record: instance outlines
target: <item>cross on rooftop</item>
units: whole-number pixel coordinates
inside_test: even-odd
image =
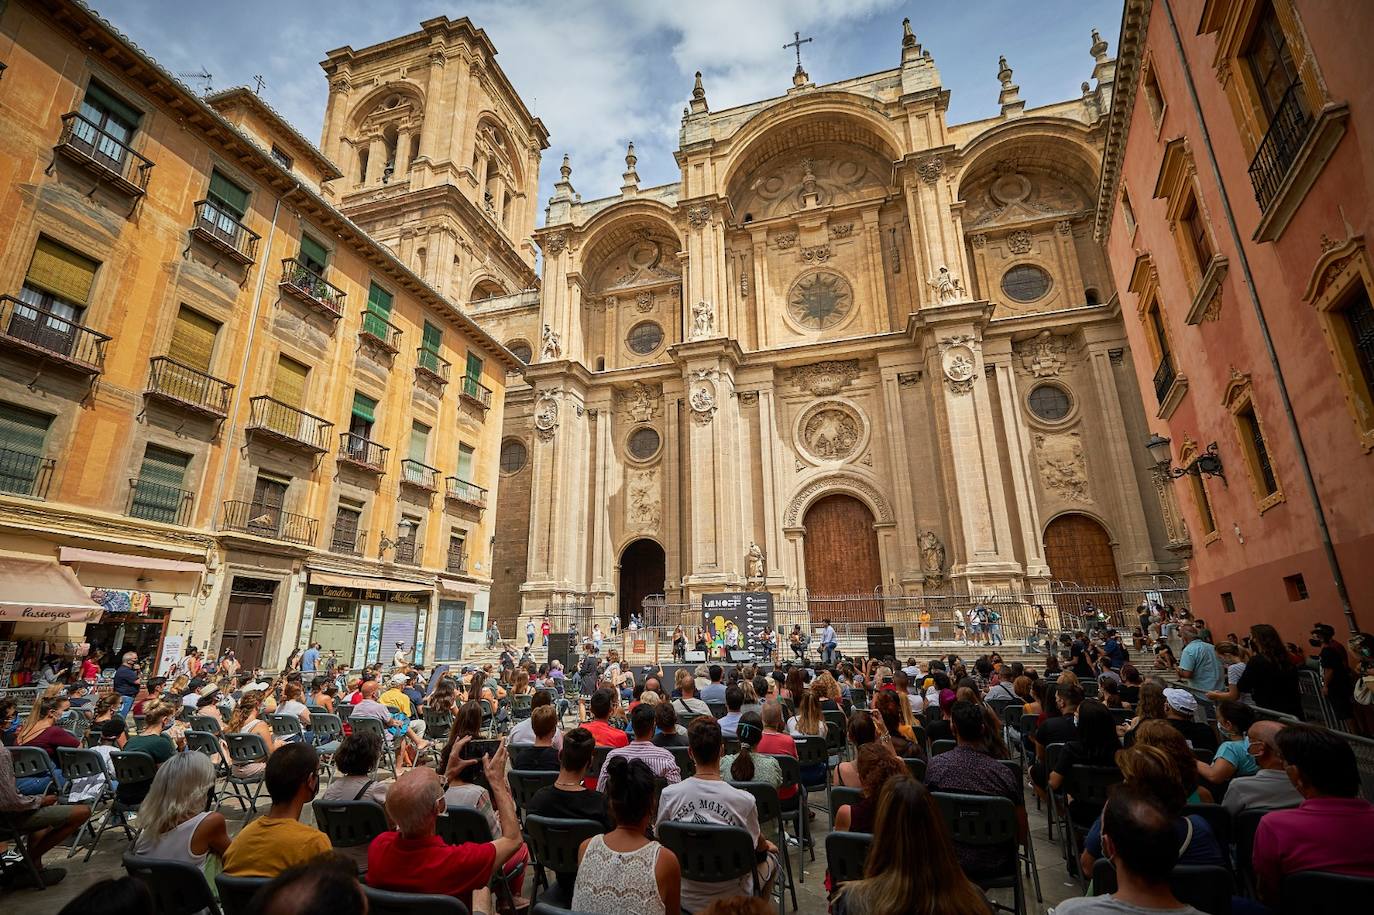
[[[812,37],[801,39],[799,31],[794,31],[794,41],[783,45],[783,49],[795,48],[797,64],[797,72],[803,72],[800,55],[800,49],[802,45],[813,41]]]

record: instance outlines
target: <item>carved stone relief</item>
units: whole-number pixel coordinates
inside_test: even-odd
[[[789,503],[784,515],[784,527],[796,527],[804,509],[821,493],[832,492],[849,492],[861,494],[873,509],[878,523],[893,523],[894,516],[888,500],[872,483],[862,477],[849,473],[840,472],[825,475],[813,480],[797,492]]]
[[[632,471],[629,475],[627,487],[627,520],[632,527],[647,529],[657,528],[661,518],[661,502],[657,468]]]
[[[946,554],[945,548],[940,539],[934,531],[927,530],[921,532],[918,538],[918,545],[921,552],[925,584],[928,589],[938,587],[943,583]]]
[[[560,336],[546,323],[542,329],[541,344],[541,360],[550,361],[561,358],[562,353]]]
[[[1062,433],[1038,433],[1034,436],[1039,472],[1048,491],[1068,501],[1088,502],[1086,462],[1079,430]]]
[[[973,336],[965,334],[943,338],[940,342],[941,363],[947,389],[953,394],[964,394],[972,391],[976,373],[976,354],[973,347],[977,344]]]
[[[617,407],[636,423],[645,423],[655,418],[658,414],[662,398],[662,390],[661,386],[635,382],[631,389],[618,391],[615,396]]]
[[[833,238],[841,239],[850,237],[854,228],[853,223],[843,223],[845,224],[831,225],[829,228],[829,235]]]
[[[854,456],[862,440],[864,432],[864,421],[853,408],[837,401],[828,401],[812,407],[804,415],[800,429],[800,445],[812,456],[821,461],[844,461]]]
[[[560,232],[546,236],[543,240],[543,250],[546,256],[555,256],[563,251],[566,246],[567,241],[567,237],[565,233]]]
[[[653,308],[653,294],[647,291],[639,293],[636,297],[636,310],[641,313],[649,313]]]
[[[774,245],[779,250],[788,250],[795,246],[798,238],[797,233],[793,232],[785,232],[774,235]]]
[[[604,266],[599,268],[594,288],[605,291],[612,291],[662,283],[681,279],[681,271],[677,266],[675,252],[668,242],[656,238],[644,228],[626,248],[610,257]]]
[[[693,370],[689,387],[689,404],[694,422],[704,425],[711,422],[718,406],[715,379],[717,373],[713,369]]]
[[[804,157],[799,155],[780,164],[767,163],[747,178],[734,204],[736,213],[750,213],[757,219],[789,214],[807,208],[840,204],[857,198],[876,195],[887,183],[876,160],[861,154],[853,147],[830,148],[810,147]]]
[[[1007,237],[1008,248],[1011,253],[1016,254],[1024,254],[1030,252],[1032,245],[1032,240],[1029,232],[1023,230],[1010,233]]]
[[[560,409],[557,397],[551,392],[546,392],[540,395],[534,413],[534,424],[539,438],[544,441],[552,440],[560,423]]]
[[[1065,365],[1068,342],[1065,338],[1055,336],[1048,330],[1043,330],[1033,338],[1015,345],[1025,370],[1037,378],[1053,377],[1058,376]]]
[[[831,256],[831,249],[828,243],[826,244],[803,247],[800,250],[800,259],[805,264],[822,264],[829,260]]]
[[[692,306],[692,326],[690,339],[694,340],[707,338],[713,335],[714,329],[714,309],[710,302],[700,301]]]
[[[951,304],[959,302],[964,298],[965,294],[961,281],[951,273],[946,266],[942,265],[938,269],[936,277],[927,281],[927,285],[935,291],[939,304]]]
[[[857,378],[860,372],[858,358],[849,360],[831,360],[790,369],[790,381],[814,396],[832,396]]]

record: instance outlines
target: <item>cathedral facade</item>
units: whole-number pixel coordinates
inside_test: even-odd
[[[574,595],[604,616],[636,612],[649,595],[687,603],[705,593],[749,589],[826,594],[969,592],[1058,581],[1137,588],[1182,567],[1188,539],[1142,445],[1149,434],[1112,279],[1091,230],[1115,65],[1094,33],[1092,79],[1079,98],[1028,110],[1003,59],[998,117],[951,125],[936,63],[908,27],[892,46],[897,68],[817,86],[798,65],[791,88],[776,98],[714,111],[699,75],[681,122],[676,182],[642,188],[631,146],[619,194],[583,201],[565,156],[543,226],[534,230],[532,201],[543,129],[490,67],[480,42],[435,74],[432,35],[330,56],[331,102],[323,146],[364,185],[342,193],[342,208],[462,303],[483,328],[529,365],[507,386],[492,563],[491,613],[504,626]],[[508,242],[508,255],[470,266],[444,207]],[[360,89],[344,72],[365,58],[387,71]],[[375,180],[405,162],[403,187]],[[428,88],[396,63],[404,56],[427,75]],[[533,280],[531,238],[543,255],[538,285]]]

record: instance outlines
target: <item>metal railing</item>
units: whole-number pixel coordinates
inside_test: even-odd
[[[283,269],[279,284],[280,288],[305,300],[330,317],[337,319],[342,317],[345,293],[335,286],[294,258],[287,258],[283,260]]]
[[[402,331],[383,315],[370,309],[362,311],[362,319],[361,334],[393,353],[399,352]]]
[[[58,149],[81,163],[95,166],[123,182],[129,192],[139,195],[145,192],[154,163],[134,150],[125,142],[120,140],[74,110],[61,116],[62,128],[57,145]]]
[[[55,459],[5,448],[0,448],[0,492],[42,499],[46,499],[55,466]]]
[[[451,363],[439,356],[437,352],[425,346],[417,348],[417,370],[427,375],[440,383],[447,384],[450,377]]]
[[[317,452],[329,451],[329,439],[333,423],[263,394],[250,399],[251,410],[247,431],[264,433],[286,442]]]
[[[395,541],[394,554],[394,561],[401,564],[412,565],[417,564],[417,540],[413,538],[400,538]]]
[[[348,432],[340,433],[339,459],[378,473],[384,472],[386,459],[389,449],[359,434]]]
[[[481,508],[487,508],[488,490],[475,484],[454,476],[445,477],[446,487],[446,497],[461,502]]]
[[[1161,357],[1153,378],[1154,389],[1158,402],[1163,405],[1176,379],[1176,374],[1170,355],[1166,354]]]
[[[225,501],[220,530],[245,533],[302,545],[313,545],[316,536],[318,520],[284,511],[278,507],[258,503],[241,501]]]
[[[492,391],[480,383],[477,379],[470,376],[464,375],[461,385],[460,393],[463,398],[473,401],[484,409],[489,408],[491,404]]]
[[[1269,127],[1248,168],[1250,179],[1261,210],[1266,210],[1276,196],[1313,124],[1313,119],[1308,111],[1302,83],[1296,80],[1285,92],[1271,119]]]
[[[447,552],[446,559],[446,571],[453,573],[465,573],[468,571],[467,566],[467,552],[463,549],[450,548]]]
[[[352,532],[335,530],[332,535],[330,545],[330,551],[336,553],[345,555],[358,556],[362,554],[364,544],[366,540],[366,531],[357,530]]]
[[[242,224],[235,214],[207,200],[200,200],[195,203],[195,221],[191,230],[205,240],[223,249],[232,256],[245,263],[251,263],[255,260],[259,235]]]
[[[13,296],[0,296],[0,342],[9,341],[24,349],[50,359],[55,359],[85,374],[98,374],[103,372],[106,345],[112,338],[50,310],[27,303]]]
[[[172,401],[202,411],[223,417],[228,413],[231,392],[235,386],[231,383],[207,374],[177,361],[168,356],[161,356],[150,359],[150,376],[145,393]]]
[[[141,479],[129,479],[130,491],[126,513],[130,517],[183,526],[190,525],[194,501],[194,493],[183,489],[154,483]]]
[[[434,492],[438,488],[437,484],[439,471],[417,460],[408,458],[401,461],[401,483]]]

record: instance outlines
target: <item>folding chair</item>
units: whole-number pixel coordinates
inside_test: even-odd
[[[932,743],[931,752],[932,756],[940,755],[956,748],[957,744],[956,740],[937,740]]]
[[[823,719],[827,725],[827,741],[833,756],[838,756],[841,760],[847,756],[848,746],[848,720],[843,712],[827,710],[823,712]]]
[[[609,746],[599,745],[594,746],[594,753],[591,767],[589,773],[592,778],[598,778],[609,754],[613,748]]]
[[[246,822],[252,819],[256,811],[256,805],[265,787],[265,770],[255,775],[245,776],[234,775],[232,766],[243,766],[266,761],[268,754],[266,743],[259,735],[248,733],[232,733],[225,736],[229,751],[232,765],[226,782],[235,797],[239,799],[247,814]]]
[[[1106,804],[1109,789],[1124,780],[1120,770],[1114,766],[1092,766],[1078,764],[1071,768],[1071,781],[1074,791],[1074,801],[1091,810],[1100,811]],[[1076,822],[1067,802],[1064,806],[1065,844],[1065,858],[1071,864],[1076,862],[1087,834],[1091,827]],[[1080,875],[1085,881],[1090,875]]]
[[[371,915],[468,915],[469,910],[462,902],[453,896],[443,895],[401,893],[383,890],[365,885],[364,891],[368,901],[368,910]]]
[[[658,827],[659,841],[678,856],[682,879],[711,883],[717,883],[754,875],[754,895],[761,895],[755,864],[755,842],[744,828],[715,824],[701,824],[674,822],[663,822]]]
[[[333,755],[338,751],[339,745],[343,738],[343,725],[341,719],[335,714],[324,712],[312,714],[311,722],[316,748],[322,760],[332,760]]]
[[[389,830],[383,807],[372,800],[330,801],[316,800],[312,803],[317,826],[330,840],[332,846],[336,848],[354,847],[369,844],[376,836]]]
[[[546,869],[565,874],[574,873],[578,870],[578,853],[581,843],[592,836],[604,834],[605,830],[601,823],[589,820],[552,818],[531,814],[525,819],[525,835],[535,869],[534,899],[542,901],[572,900],[572,887],[549,886],[545,873]],[[546,892],[541,896],[538,890],[542,884]]]
[[[714,701],[709,701],[706,703],[712,715],[718,720],[724,717],[728,712],[727,706],[724,702]]]
[[[830,770],[830,757],[825,739],[820,737],[806,737],[797,739],[798,765],[801,770],[819,766],[824,768],[825,774],[822,780],[809,783],[802,781],[802,787],[808,791],[824,788],[826,795],[826,806],[828,810],[831,787]]]
[[[799,844],[799,853],[802,848],[810,847],[812,859],[814,861],[814,846],[810,840],[807,814],[809,809],[806,799],[807,790],[801,781],[801,772],[798,758],[787,754],[769,754],[777,761],[782,772],[785,787],[796,786],[798,790],[790,797],[779,799],[781,810],[784,816],[793,820],[794,833]],[[805,859],[799,856],[799,866],[797,872],[798,881],[804,884]]]
[[[1062,811],[1062,797],[1054,792],[1047,789],[1047,797],[1046,812],[1048,837],[1053,841],[1055,829],[1061,815],[1067,816],[1066,812]],[[1044,766],[1047,773],[1054,771],[1064,750],[1064,742],[1048,744],[1044,749]],[[1061,834],[1061,845],[1063,840]]]
[[[1216,838],[1218,846],[1224,850],[1230,848],[1233,843],[1232,830],[1232,819],[1229,811],[1220,804],[1210,804],[1198,803],[1186,805],[1183,812],[1184,816],[1196,815],[1205,820]]]
[[[923,781],[927,766],[927,760],[919,757],[904,757],[903,760],[912,778],[918,781]]]
[[[1252,898],[1256,897],[1257,883],[1252,865],[1252,854],[1255,835],[1259,824],[1263,817],[1274,809],[1287,809],[1285,808],[1250,808],[1242,811],[1233,818],[1231,826],[1235,844],[1235,861],[1237,876],[1242,893]]]
[[[91,815],[72,838],[68,859],[75,856],[83,841],[83,836],[88,837],[92,835],[92,822],[113,800],[114,796],[110,774],[101,755],[94,750],[59,747],[58,751],[59,767],[66,781],[64,795],[66,803],[85,803],[91,807]],[[70,798],[79,780],[96,777],[104,778],[99,791],[94,800],[73,801]]]
[[[48,778],[48,783],[39,794],[46,794],[49,789],[55,787],[58,783],[56,771],[51,759],[43,749],[30,746],[16,746],[10,748],[13,770],[16,781],[28,778]]]
[[[955,842],[967,845],[990,847],[1009,847],[1012,851],[1009,869],[1002,873],[974,880],[975,884],[984,889],[1013,888],[1015,906],[1010,910],[1019,915],[1025,915],[1027,909],[1020,874],[1020,861],[1016,851],[1019,831],[1019,822],[1015,812],[1015,806],[1008,798],[932,792],[934,798]],[[1006,909],[1005,905],[993,903],[996,908]]]
[[[456,845],[467,842],[484,843],[492,841],[491,827],[484,815],[475,809],[466,807],[449,807],[445,814],[437,818],[436,832],[447,844]],[[505,874],[499,873],[493,877],[493,888],[507,910],[513,910],[515,905],[513,883],[522,871],[522,867]]]
[[[531,716],[532,709],[531,705],[533,696],[529,694],[512,696],[510,704],[510,721],[515,722],[523,720]]]
[[[110,761],[116,783],[123,788],[152,781],[156,774],[156,763],[149,754],[141,752],[116,752],[111,754]],[[122,828],[128,841],[132,844],[136,837],[128,821],[129,814],[138,812],[140,804],[121,801],[117,792],[98,827],[95,831],[84,861],[88,862],[96,849],[101,838],[106,831],[115,826]]]
[[[40,890],[47,887],[42,877],[40,864],[37,859],[29,853],[27,837],[18,824],[29,816],[29,810],[18,814],[0,811],[0,839],[12,843],[14,851],[18,853],[19,861],[28,872],[35,886]],[[15,861],[0,858],[0,874],[6,874],[19,865]]]
[[[267,717],[275,740],[279,742],[303,742],[304,732],[300,719],[293,715],[274,714]]]
[[[685,747],[669,747],[668,750],[672,753],[680,771],[681,779],[685,779],[695,774],[695,764],[690,755],[689,748]]]
[[[845,832],[831,832],[826,836],[825,847],[832,886],[837,887],[845,882],[863,878],[867,857],[873,837],[871,833]]]
[[[868,701],[869,699],[867,691],[862,689],[851,689],[850,696],[852,705],[854,709],[864,710],[868,709]]]
[[[838,811],[841,807],[854,805],[862,798],[862,789],[848,786],[835,786],[830,793],[829,802],[829,811],[832,825]]]
[[[779,915],[784,914],[786,893],[790,890],[792,898],[793,911],[797,910],[795,886],[792,879],[792,868],[790,850],[784,827],[784,815],[777,789],[768,783],[752,781],[733,783],[735,787],[748,792],[755,798],[758,821],[761,827],[776,820],[777,824],[778,846],[783,866],[783,880],[776,883],[776,891],[778,895]]]
[[[266,877],[235,877],[220,873],[214,878],[223,915],[250,915],[252,910],[251,901],[256,892],[271,880]]]
[[[508,773],[508,779],[517,810],[522,816],[527,809],[528,803],[537,791],[544,787],[554,785],[560,772],[554,771],[539,771],[510,769]]]
[[[1286,913],[1303,913],[1307,915],[1343,915],[1366,908],[1374,896],[1374,878],[1343,875],[1318,871],[1302,871],[1283,877],[1280,884],[1281,912]]]
[[[219,915],[221,910],[202,869],[186,862],[148,858],[128,853],[123,856],[123,865],[130,876],[144,883],[155,900],[155,910],[162,915],[192,915],[204,911]]]
[[[1231,874],[1225,867],[1212,865],[1200,866],[1176,865],[1170,876],[1170,886],[1174,896],[1182,902],[1210,915],[1230,915],[1232,903]],[[1104,859],[1097,859],[1091,873],[1093,894],[1097,896],[1113,893],[1117,890],[1116,871],[1111,862]],[[1312,911],[1305,906],[1294,911]],[[1367,896],[1364,905],[1368,904]]]
[[[349,720],[354,734],[374,733],[379,737],[382,743],[382,754],[379,760],[379,766],[383,764],[389,767],[392,771],[393,779],[396,774],[396,756],[392,746],[392,738],[379,718],[363,717]]]
[[[1027,872],[1032,878],[1038,903],[1043,903],[1043,896],[1041,890],[1034,844],[1028,828],[1024,843],[1018,843],[1018,854]],[[1020,789],[1021,796],[1017,804],[1018,808],[1025,808],[1025,779],[1022,765],[1017,760],[1000,760],[1013,774]]]
[[[432,741],[446,741],[453,721],[453,713],[449,711],[427,710],[422,715],[425,726],[425,738]]]
[[[204,715],[194,715],[190,720],[190,726],[192,730],[204,732],[212,734],[216,736],[220,736],[223,729],[220,721],[212,716]]]

